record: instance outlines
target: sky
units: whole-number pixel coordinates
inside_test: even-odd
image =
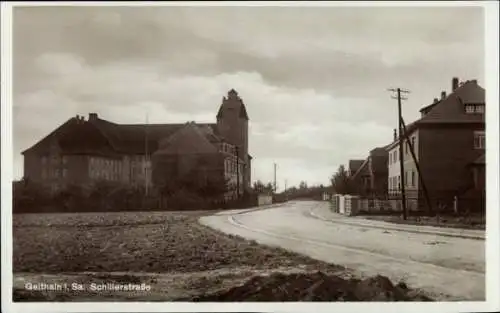
[[[397,103],[387,89],[401,87],[411,91],[403,105],[403,114],[407,124],[419,117],[419,109],[428,104],[444,90],[450,93],[452,76],[462,80],[475,79],[484,87],[484,11],[478,7],[195,7],[16,7],[13,12],[13,114],[15,179],[23,176],[23,159],[20,153],[34,144],[71,117],[96,112],[101,118],[118,123],[144,123],[147,114],[151,123],[213,122],[223,97],[233,87],[245,103],[249,118],[249,152],[253,157],[252,180],[273,181],[275,162],[278,189],[305,181],[310,185],[328,184],[330,176],[350,159],[366,159],[370,150],[390,143],[397,123]]]

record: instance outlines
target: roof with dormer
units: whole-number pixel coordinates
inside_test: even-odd
[[[406,130],[409,134],[419,127],[427,125],[437,125],[480,124],[484,125],[485,121],[485,115],[481,113],[466,113],[466,105],[485,105],[485,90],[474,80],[470,80],[463,83],[456,89],[446,97],[428,106],[424,107],[421,111],[427,111],[427,113],[419,119],[411,123],[406,125]],[[388,150],[393,149],[400,140],[395,140],[385,148]]]

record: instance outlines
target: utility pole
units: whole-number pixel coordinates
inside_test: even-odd
[[[145,158],[144,162],[145,176],[145,193],[146,197],[148,196],[149,192],[149,182],[148,163],[148,113],[146,113],[146,119],[145,138]]]
[[[408,215],[407,208],[405,189],[405,184],[404,161],[404,154],[403,152],[404,144],[402,115],[401,100],[405,100],[408,98],[402,98],[400,93],[409,93],[409,91],[400,89],[402,88],[395,89],[389,89],[389,91],[397,92],[397,97],[391,97],[398,100],[398,118],[399,140],[399,152],[400,174],[400,183],[402,204],[403,214],[403,219],[406,220]]]
[[[276,193],[277,184],[276,181],[276,177],[277,165],[278,164],[274,163],[274,193]]]

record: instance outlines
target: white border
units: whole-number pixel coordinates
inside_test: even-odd
[[[305,1],[261,2],[243,2],[114,2],[110,3],[96,2],[75,3],[67,2],[1,2],[2,42],[1,58],[2,62],[1,81],[1,125],[2,129],[1,154],[1,167],[2,267],[2,312],[139,312],[143,311],[154,312],[292,312],[330,312],[334,311],[351,312],[366,310],[373,312],[474,312],[498,311],[500,307],[499,292],[499,228],[500,215],[498,210],[499,200],[499,147],[498,143],[499,117],[498,37],[499,6],[497,1],[477,2],[469,1],[401,2],[397,1],[371,2],[367,1],[351,2],[309,2]],[[167,4],[174,6],[308,6],[481,6],[485,7],[486,35],[486,82],[485,86],[488,105],[486,134],[488,145],[486,157],[487,161],[487,239],[486,243],[487,263],[486,267],[487,279],[487,302],[419,303],[250,303],[129,303],[12,303],[12,180],[13,176],[12,113],[12,101],[12,73],[11,69],[12,59],[12,6],[53,6],[57,5],[98,6],[163,6]]]

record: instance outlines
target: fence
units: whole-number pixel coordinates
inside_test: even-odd
[[[478,190],[471,190],[461,193],[442,190],[430,192],[428,198],[421,192],[409,191],[406,195],[406,204],[408,215],[422,216],[429,215],[431,216],[440,215],[477,216],[482,219],[485,215],[486,209],[485,195],[484,191]],[[332,195],[330,202],[332,211],[343,214],[350,215],[368,215],[401,214],[403,209],[403,204],[400,191],[391,191],[386,194],[366,194],[362,196],[356,195]]]

